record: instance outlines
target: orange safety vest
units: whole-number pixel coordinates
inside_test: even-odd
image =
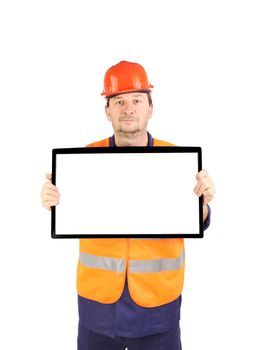
[[[175,239],[169,238],[160,239],[124,238],[97,238],[93,239],[80,239],[80,255],[78,263],[77,276],[77,289],[80,296],[106,304],[113,303],[117,301],[121,296],[124,289],[126,274],[127,272],[128,286],[130,295],[134,302],[139,305],[145,307],[156,307],[170,302],[179,297],[183,289],[185,264],[184,241],[182,238]],[[110,147],[109,138],[88,145],[88,147]],[[153,146],[174,146],[174,145],[160,140],[154,139]]]

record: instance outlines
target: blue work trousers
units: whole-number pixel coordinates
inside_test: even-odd
[[[120,337],[118,336],[113,338],[93,332],[87,329],[80,325],[78,335],[78,345],[77,350],[125,350],[126,348],[129,350],[182,350],[180,338],[180,330],[179,325],[176,330],[173,329],[163,333],[148,336],[139,338],[134,338]]]

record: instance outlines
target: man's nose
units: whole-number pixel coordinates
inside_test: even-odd
[[[134,114],[135,110],[135,106],[134,106],[133,102],[127,101],[124,103],[124,107],[123,112],[125,114]]]

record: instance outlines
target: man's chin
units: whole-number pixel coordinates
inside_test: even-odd
[[[117,130],[119,133],[126,134],[135,134],[141,131],[140,129],[136,128],[119,128],[121,129]]]

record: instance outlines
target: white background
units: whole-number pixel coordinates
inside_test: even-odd
[[[50,235],[50,213],[41,207],[39,196],[45,173],[51,171],[51,149],[57,147],[78,147],[111,135],[113,131],[104,114],[104,100],[100,96],[103,86],[103,76],[108,67],[124,59],[143,64],[155,89],[153,94],[154,114],[148,129],[156,137],[181,145],[200,145],[203,149],[203,164],[215,181],[218,193],[212,203],[212,223],[203,240],[186,240],[186,271],[181,320],[183,350],[257,349],[256,330],[256,240],[256,138],[257,54],[256,49],[257,17],[255,1],[134,1],[123,3],[119,1],[21,1],[3,0],[0,6],[0,106],[1,126],[0,130],[1,154],[1,246],[0,250],[1,286],[0,310],[1,326],[0,348],[8,350],[17,348],[32,349],[76,349],[77,307],[75,282],[78,247],[78,240],[51,240]]]

